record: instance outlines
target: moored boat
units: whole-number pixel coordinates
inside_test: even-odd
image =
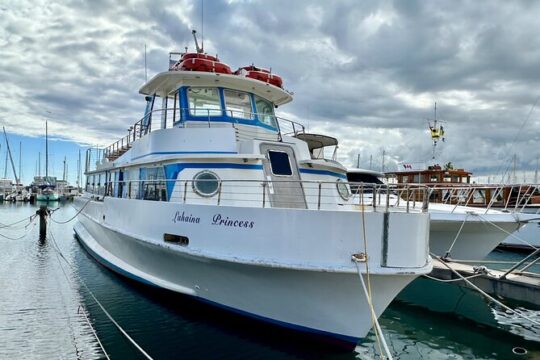
[[[351,168],[348,172],[348,181],[363,183],[370,189],[369,194],[364,194],[364,201],[369,204],[388,201],[396,207],[401,202],[402,206],[407,206],[402,198],[409,198],[413,201],[408,206],[422,206],[422,201],[429,200],[430,228],[430,250],[435,254],[441,256],[450,256],[456,259],[473,260],[479,260],[485,257],[513,232],[520,228],[526,222],[535,218],[531,215],[518,212],[504,212],[490,207],[489,202],[482,207],[477,201],[476,206],[468,206],[473,203],[472,194],[485,188],[471,186],[467,188],[460,187],[462,177],[469,177],[470,173],[458,170],[460,177],[458,182],[447,184],[437,182],[427,183],[417,174],[416,182],[403,182],[403,176],[398,179],[400,185],[408,184],[404,191],[394,191],[387,197],[385,193],[383,180],[388,174],[370,170]],[[425,195],[424,191],[416,191],[419,185],[430,186],[429,195]],[[436,179],[443,178],[440,168],[433,170],[437,173]],[[434,174],[429,172],[426,179],[431,179]],[[446,198],[446,202],[440,202]]]
[[[100,263],[121,274],[144,283],[191,296],[210,304],[264,321],[317,335],[350,348],[366,335],[373,323],[370,302],[377,317],[396,295],[415,278],[430,271],[432,266],[428,251],[429,215],[421,209],[369,208],[353,203],[344,168],[338,161],[323,161],[313,157],[306,141],[299,135],[305,133],[303,125],[276,117],[274,109],[293,100],[291,94],[281,88],[252,78],[209,71],[187,71],[180,68],[157,74],[138,91],[146,97],[147,105],[144,115],[123,138],[102,151],[97,159],[88,152],[86,172],[87,180],[84,194],[73,202],[80,212],[74,229],[80,242]],[[370,292],[364,291],[362,280],[369,283]]]

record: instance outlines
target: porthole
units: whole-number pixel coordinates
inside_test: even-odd
[[[348,185],[340,179],[338,179],[336,183],[336,186],[339,194],[345,201],[349,200],[349,199],[351,195]]]
[[[210,171],[201,171],[194,176],[193,181],[193,190],[199,195],[205,197],[212,197],[218,192],[219,188],[219,177],[214,173]]]

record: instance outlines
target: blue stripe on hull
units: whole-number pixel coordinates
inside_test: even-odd
[[[219,308],[254,319],[296,331],[325,338],[328,338],[329,342],[341,348],[351,350],[357,345],[359,338],[338,334],[328,332],[280,321],[251,313],[231,307],[199,297],[185,294],[181,294],[201,302]],[[162,287],[145,279],[135,275],[113,264],[99,255],[87,246],[75,230],[76,237],[82,245],[84,249],[88,251],[93,258],[98,262],[107,268],[119,274],[131,279],[157,288],[164,289]],[[172,290],[166,289],[165,290],[171,291]]]

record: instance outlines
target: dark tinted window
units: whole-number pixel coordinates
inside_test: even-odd
[[[292,170],[288,154],[284,152],[274,151],[270,151],[268,152],[272,169],[272,173],[275,175],[292,176]]]

